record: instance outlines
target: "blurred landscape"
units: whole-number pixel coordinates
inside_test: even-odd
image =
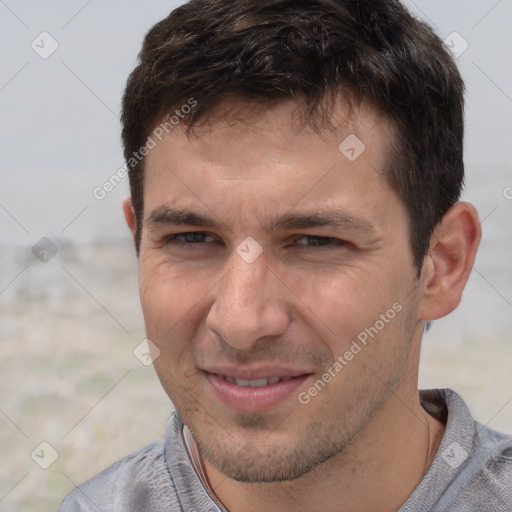
[[[5,461],[0,470],[0,512],[34,510],[41,512],[54,511],[66,493],[78,483],[94,475],[116,460],[164,435],[165,422],[173,407],[162,390],[151,366],[145,367],[132,353],[145,337],[136,284],[136,260],[131,240],[123,240],[76,245],[64,240],[54,239],[57,252],[48,262],[41,262],[28,247],[0,247],[1,288],[6,288],[0,294],[1,332],[0,387],[2,395],[0,414],[0,447]],[[490,336],[484,336],[475,326],[488,320],[470,321],[463,304],[458,312],[435,324],[425,337],[420,380],[421,387],[451,387],[460,393],[469,403],[476,418],[497,430],[512,431],[512,379],[510,373],[512,344],[500,334],[507,326],[507,319],[503,317],[501,328],[495,321]],[[40,444],[44,440],[57,451],[58,459],[47,469],[38,468],[33,452],[41,454]],[[467,296],[477,293],[484,301],[492,300],[477,276],[472,276]]]
[[[39,262],[29,248],[0,249],[2,288],[8,275],[14,276],[22,269],[27,268],[0,296],[1,330],[0,388],[2,396],[0,415],[0,448],[7,463],[0,466],[0,497],[9,492],[0,504],[0,511],[55,511],[66,493],[82,480],[99,471],[118,458],[156,439],[163,437],[165,422],[173,406],[161,389],[152,367],[145,367],[132,353],[145,337],[136,286],[136,262],[131,241],[81,246],[57,242],[58,253],[47,263]],[[43,441],[47,441],[58,453],[58,459],[47,469],[41,469],[31,458],[31,452]]]

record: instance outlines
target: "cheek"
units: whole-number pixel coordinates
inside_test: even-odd
[[[141,269],[139,275],[139,291],[148,337],[163,348],[170,349],[169,340],[173,340],[173,346],[177,346],[182,340],[191,338],[189,332],[197,318],[207,298],[205,290],[209,290],[205,283],[201,284],[197,279],[191,279],[190,274],[182,272],[177,269],[167,269],[162,266],[155,266],[150,268]]]
[[[183,397],[195,397],[199,391],[195,388],[198,384],[192,355],[194,344],[198,338],[197,333],[204,314],[204,302],[206,286],[199,286],[182,272],[165,270],[163,267],[141,270],[139,274],[139,289],[147,336],[159,349],[159,355],[154,361],[154,368],[164,388],[174,404],[179,407],[190,406]]]
[[[346,268],[340,269],[327,268],[323,271],[288,273],[285,281],[293,292],[295,304],[303,317],[308,319],[308,323],[316,326],[330,336],[340,336],[342,340],[352,336],[365,327],[369,320],[386,311],[393,303],[386,278],[373,270],[369,271],[361,268]]]
[[[306,321],[324,340],[327,348],[334,361],[339,356],[347,355],[351,359],[358,359],[361,363],[369,357],[377,365],[389,360],[395,350],[400,350],[405,318],[405,300],[407,293],[403,275],[387,275],[376,272],[363,272],[354,270],[350,273],[338,274],[317,282],[317,286],[308,286],[307,280],[303,280],[299,285],[303,294],[298,296],[307,298],[304,313],[307,317]],[[357,351],[357,357],[352,356]]]

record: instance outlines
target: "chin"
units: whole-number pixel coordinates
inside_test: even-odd
[[[193,435],[203,457],[220,472],[230,479],[246,483],[262,483],[283,482],[296,480],[304,476],[321,464],[342,452],[347,442],[329,438],[321,434],[320,425],[311,425],[308,433],[297,437],[293,440],[283,441],[282,436],[278,439],[272,439],[272,431],[263,432],[259,435],[252,432],[247,436],[247,441],[234,439],[226,434],[226,438],[222,440],[212,438],[205,440]],[[256,421],[258,417],[250,416],[250,421]]]

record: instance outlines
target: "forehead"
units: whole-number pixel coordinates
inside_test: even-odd
[[[285,101],[267,109],[255,109],[246,103],[233,101],[221,103],[211,115],[212,123],[195,126],[192,135],[188,138],[185,124],[164,135],[146,157],[144,194],[145,218],[162,205],[197,206],[205,213],[210,208],[216,216],[224,210],[268,219],[269,210],[288,210],[301,207],[310,211],[321,206],[342,207],[350,214],[371,210],[378,216],[378,207],[391,200],[399,201],[384,179],[383,173],[387,164],[390,130],[385,120],[370,108],[360,108],[350,114],[342,106],[333,118],[337,125],[333,128],[315,128],[301,124],[296,102]]]
[[[170,116],[179,123],[168,133],[164,134],[163,145],[172,144],[175,148],[187,146],[191,147],[196,154],[198,150],[202,156],[214,160],[219,160],[223,154],[232,157],[234,153],[226,153],[226,145],[233,147],[241,141],[244,145],[252,135],[253,140],[259,140],[266,150],[281,151],[291,157],[293,152],[310,149],[316,151],[321,140],[327,148],[338,149],[339,143],[348,137],[357,144],[355,150],[360,150],[363,138],[368,151],[365,156],[376,153],[387,146],[392,133],[391,122],[377,110],[367,103],[356,105],[354,99],[346,104],[340,99],[335,100],[331,107],[327,100],[315,112],[308,121],[305,121],[307,107],[303,101],[286,99],[276,103],[263,103],[240,98],[232,98],[221,101],[209,114],[204,116],[195,123],[189,137],[186,115],[181,125],[176,115]],[[256,151],[260,148],[247,146],[246,151]],[[152,161],[154,154],[146,159]],[[349,157],[355,157],[349,153],[344,154]]]

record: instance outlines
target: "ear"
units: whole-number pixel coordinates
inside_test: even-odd
[[[135,213],[132,203],[131,199],[128,198],[123,201],[122,206],[125,220],[133,236],[135,235],[137,228]]]
[[[463,290],[470,274],[481,238],[481,227],[477,212],[473,205],[463,202],[459,202],[449,209],[432,235],[428,254],[425,259],[421,275],[421,300],[419,310],[419,317],[425,320],[434,320],[444,317],[455,309],[460,302]]]

